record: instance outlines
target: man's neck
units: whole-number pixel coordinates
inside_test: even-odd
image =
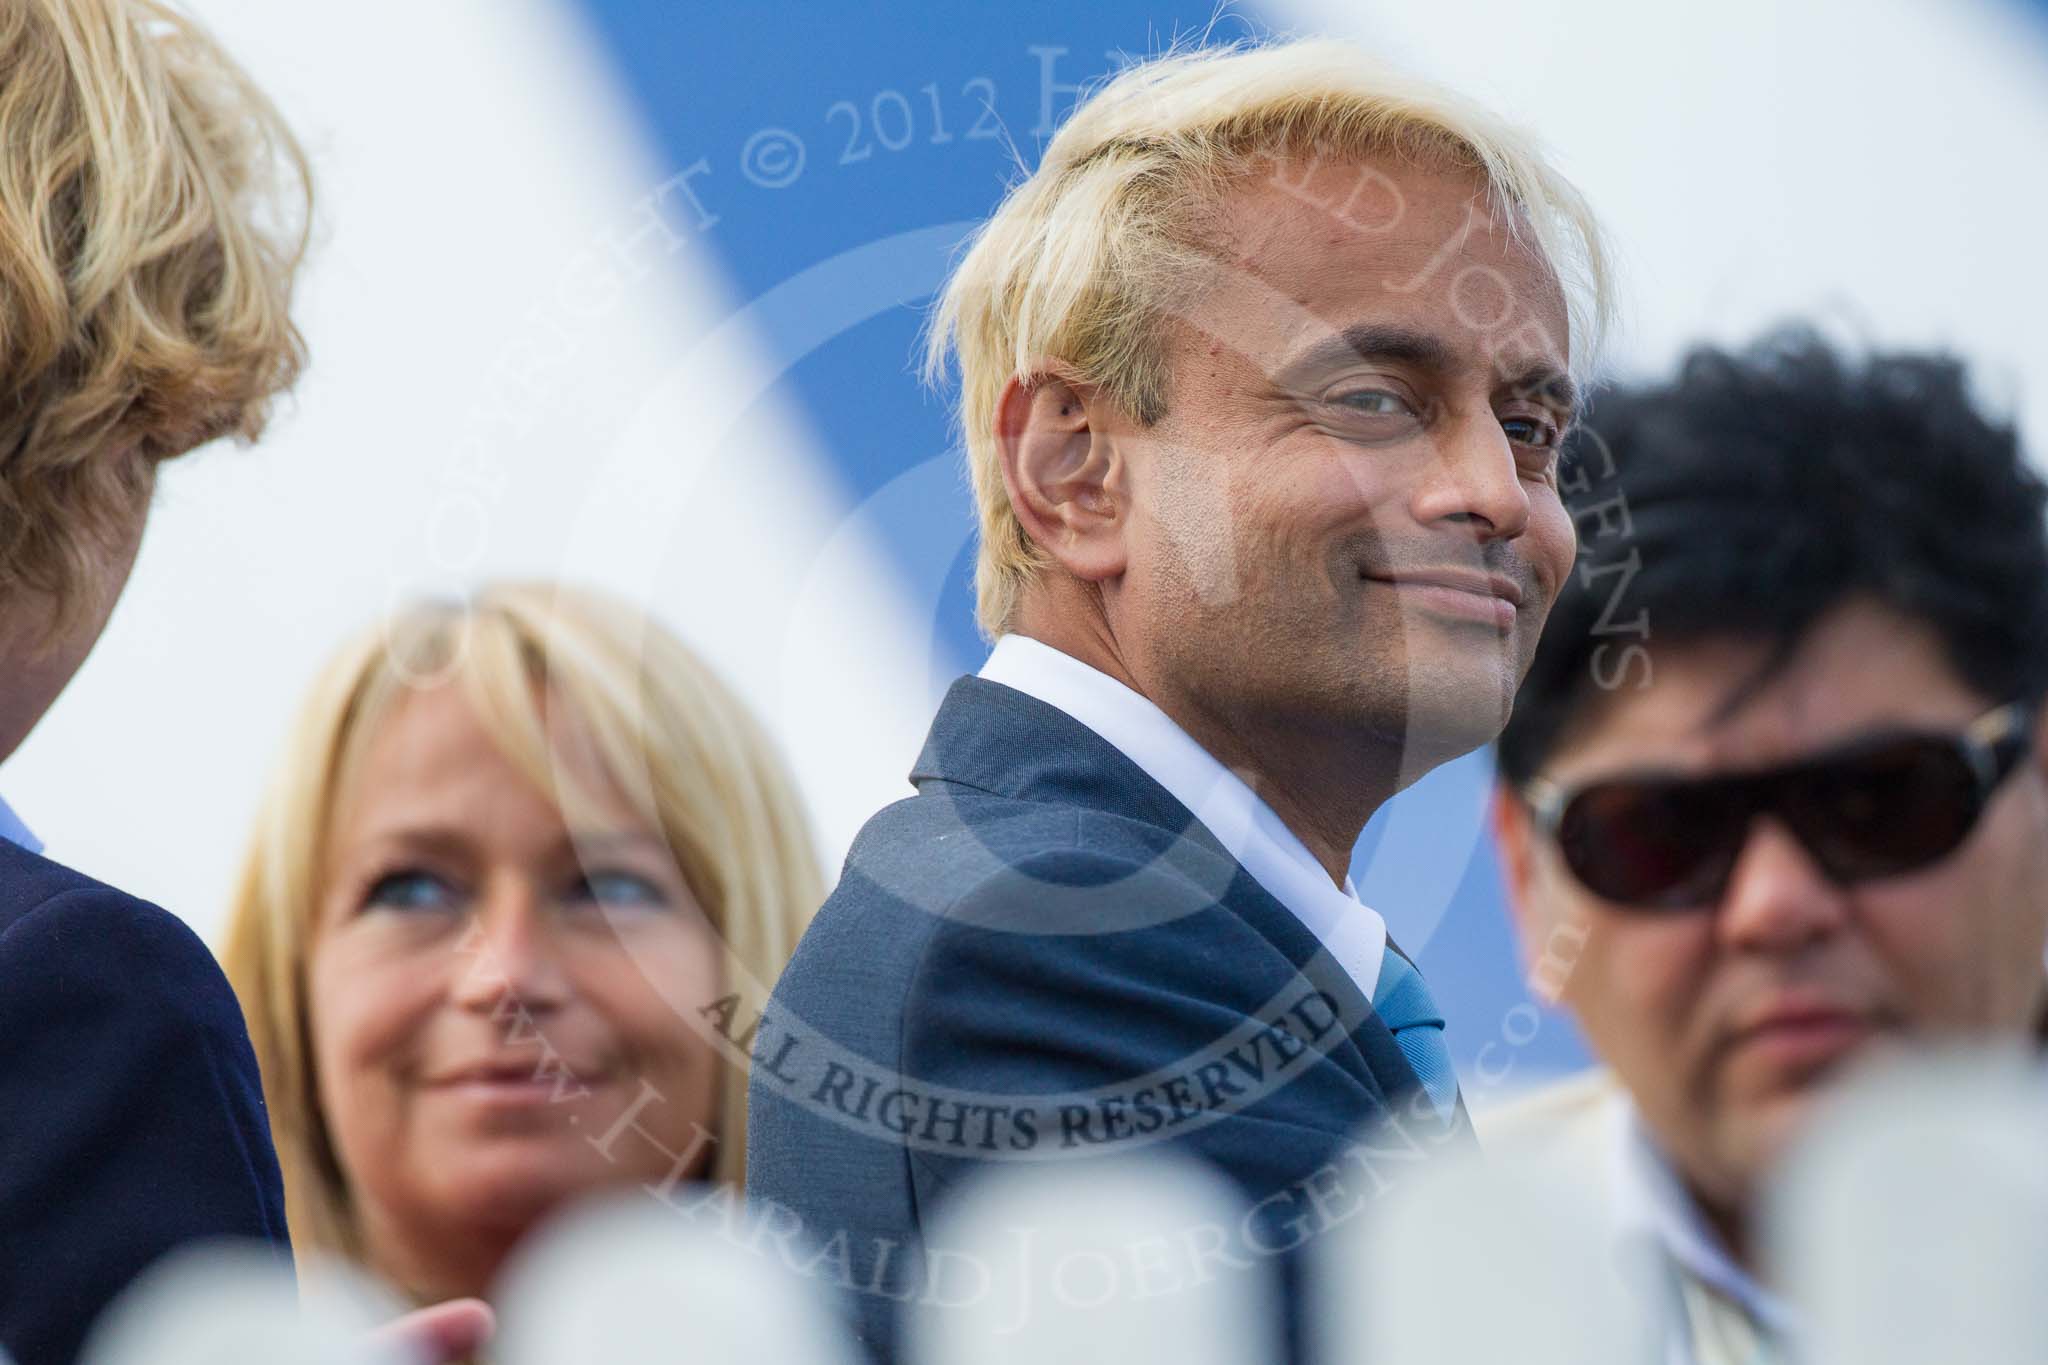
[[[1704,1197],[1696,1186],[1686,1181],[1686,1193],[1699,1211],[1707,1228],[1718,1240],[1731,1261],[1752,1277],[1759,1277],[1759,1269],[1754,1260],[1750,1222],[1740,1205]]]
[[[1358,778],[1372,765],[1345,761],[1357,755],[1352,736],[1332,732],[1316,733],[1309,727],[1262,726],[1237,717],[1216,714],[1193,697],[1175,695],[1165,686],[1138,688],[1213,757],[1237,774],[1296,836],[1339,887],[1346,881],[1354,848],[1368,819],[1392,790],[1380,791]]]
[[[98,622],[93,622],[90,631],[75,629],[65,636],[53,633],[51,623],[53,608],[39,598],[24,599],[17,593],[0,601],[0,681],[0,760],[4,760],[20,746],[76,672],[98,634]]]
[[[1393,793],[1398,755],[1382,756],[1363,751],[1356,733],[1298,723],[1262,723],[1255,718],[1222,714],[1129,656],[1100,622],[1075,623],[1027,613],[1015,624],[1014,633],[1025,635],[1086,664],[1150,700],[1204,750],[1244,781],[1303,844],[1336,885],[1344,885],[1354,847],[1372,813]]]

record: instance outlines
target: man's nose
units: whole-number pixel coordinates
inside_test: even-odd
[[[1790,830],[1773,818],[1763,816],[1753,823],[1722,898],[1716,919],[1717,932],[1727,946],[1754,951],[1786,952],[1841,930],[1847,915],[1846,898]]]
[[[1517,538],[1528,528],[1531,511],[1529,495],[1511,443],[1490,409],[1440,426],[1432,465],[1419,486],[1414,507],[1416,519],[1424,525],[1455,524],[1481,542]]]
[[[508,882],[490,887],[484,900],[475,907],[474,941],[478,949],[459,979],[455,992],[456,1002],[465,1008],[484,1013],[495,1012],[509,996],[530,1013],[554,1009],[566,999],[568,988],[545,898],[527,883]]]

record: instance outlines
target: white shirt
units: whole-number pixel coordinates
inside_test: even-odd
[[[1206,751],[1151,701],[1087,664],[1032,638],[1012,634],[1001,637],[978,676],[1014,689],[1058,709],[1111,744],[1188,809],[1255,881],[1304,923],[1370,1000],[1378,983],[1386,947],[1384,919],[1360,901],[1348,875],[1341,890],[1305,846],[1246,782]]]
[[[1731,1302],[1771,1339],[1783,1343],[1796,1336],[1795,1317],[1787,1304],[1733,1260],[1693,1199],[1645,1130],[1632,1104],[1623,1099],[1615,1105],[1609,1120],[1618,1128],[1613,1137],[1611,1179],[1619,1231],[1646,1234],[1677,1268]],[[1694,1359],[1683,1316],[1672,1324],[1677,1331],[1668,1349],[1674,1363]]]
[[[1702,1286],[1739,1311],[1750,1327],[1778,1347],[1797,1340],[1798,1324],[1793,1309],[1734,1261],[1662,1153],[1651,1140],[1630,1097],[1611,1072],[1598,1068],[1549,1085],[1481,1113],[1474,1120],[1490,1152],[1522,1150],[1559,1155],[1603,1192],[1603,1223],[1630,1264],[1650,1256],[1664,1301],[1650,1306],[1666,1314],[1666,1365],[1707,1365],[1708,1361],[1776,1359],[1770,1350],[1718,1350],[1704,1356],[1694,1348],[1701,1306],[1694,1302]]]
[[[31,853],[41,854],[45,846],[20,819],[4,799],[0,799],[0,838],[13,843]]]

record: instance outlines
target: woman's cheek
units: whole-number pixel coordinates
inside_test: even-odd
[[[712,1008],[722,991],[722,972],[715,942],[694,927],[662,923],[625,937],[606,961],[592,964],[584,995],[636,1073],[672,1098],[673,1138],[688,1141],[694,1123],[712,1123],[718,1076],[727,1060],[714,1042]]]
[[[430,1025],[438,993],[432,969],[411,957],[362,951],[365,945],[343,939],[316,949],[309,970],[308,998],[314,1055],[319,1070],[323,1104],[333,1125],[350,1126],[359,1118],[385,1118],[406,1059],[419,1053],[419,1041]],[[373,1106],[369,1113],[352,1113],[351,1107]]]
[[[712,997],[701,988],[702,975],[690,953],[680,950],[675,931],[634,933],[589,954],[578,975],[578,993],[624,1050],[640,1056],[673,1052],[677,1035],[690,1033],[690,1010],[710,1004]]]

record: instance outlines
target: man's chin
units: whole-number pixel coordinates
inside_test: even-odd
[[[1493,742],[1508,720],[1513,698],[1514,674],[1506,668],[1467,666],[1411,670],[1406,718],[1405,747],[1415,761],[1409,766],[1433,767]]]
[[[1748,1101],[1735,1121],[1735,1130],[1724,1137],[1723,1148],[1744,1189],[1751,1191],[1766,1188],[1811,1129],[1816,1116],[1823,1110],[1834,1087],[1817,1078],[1807,1084]]]

